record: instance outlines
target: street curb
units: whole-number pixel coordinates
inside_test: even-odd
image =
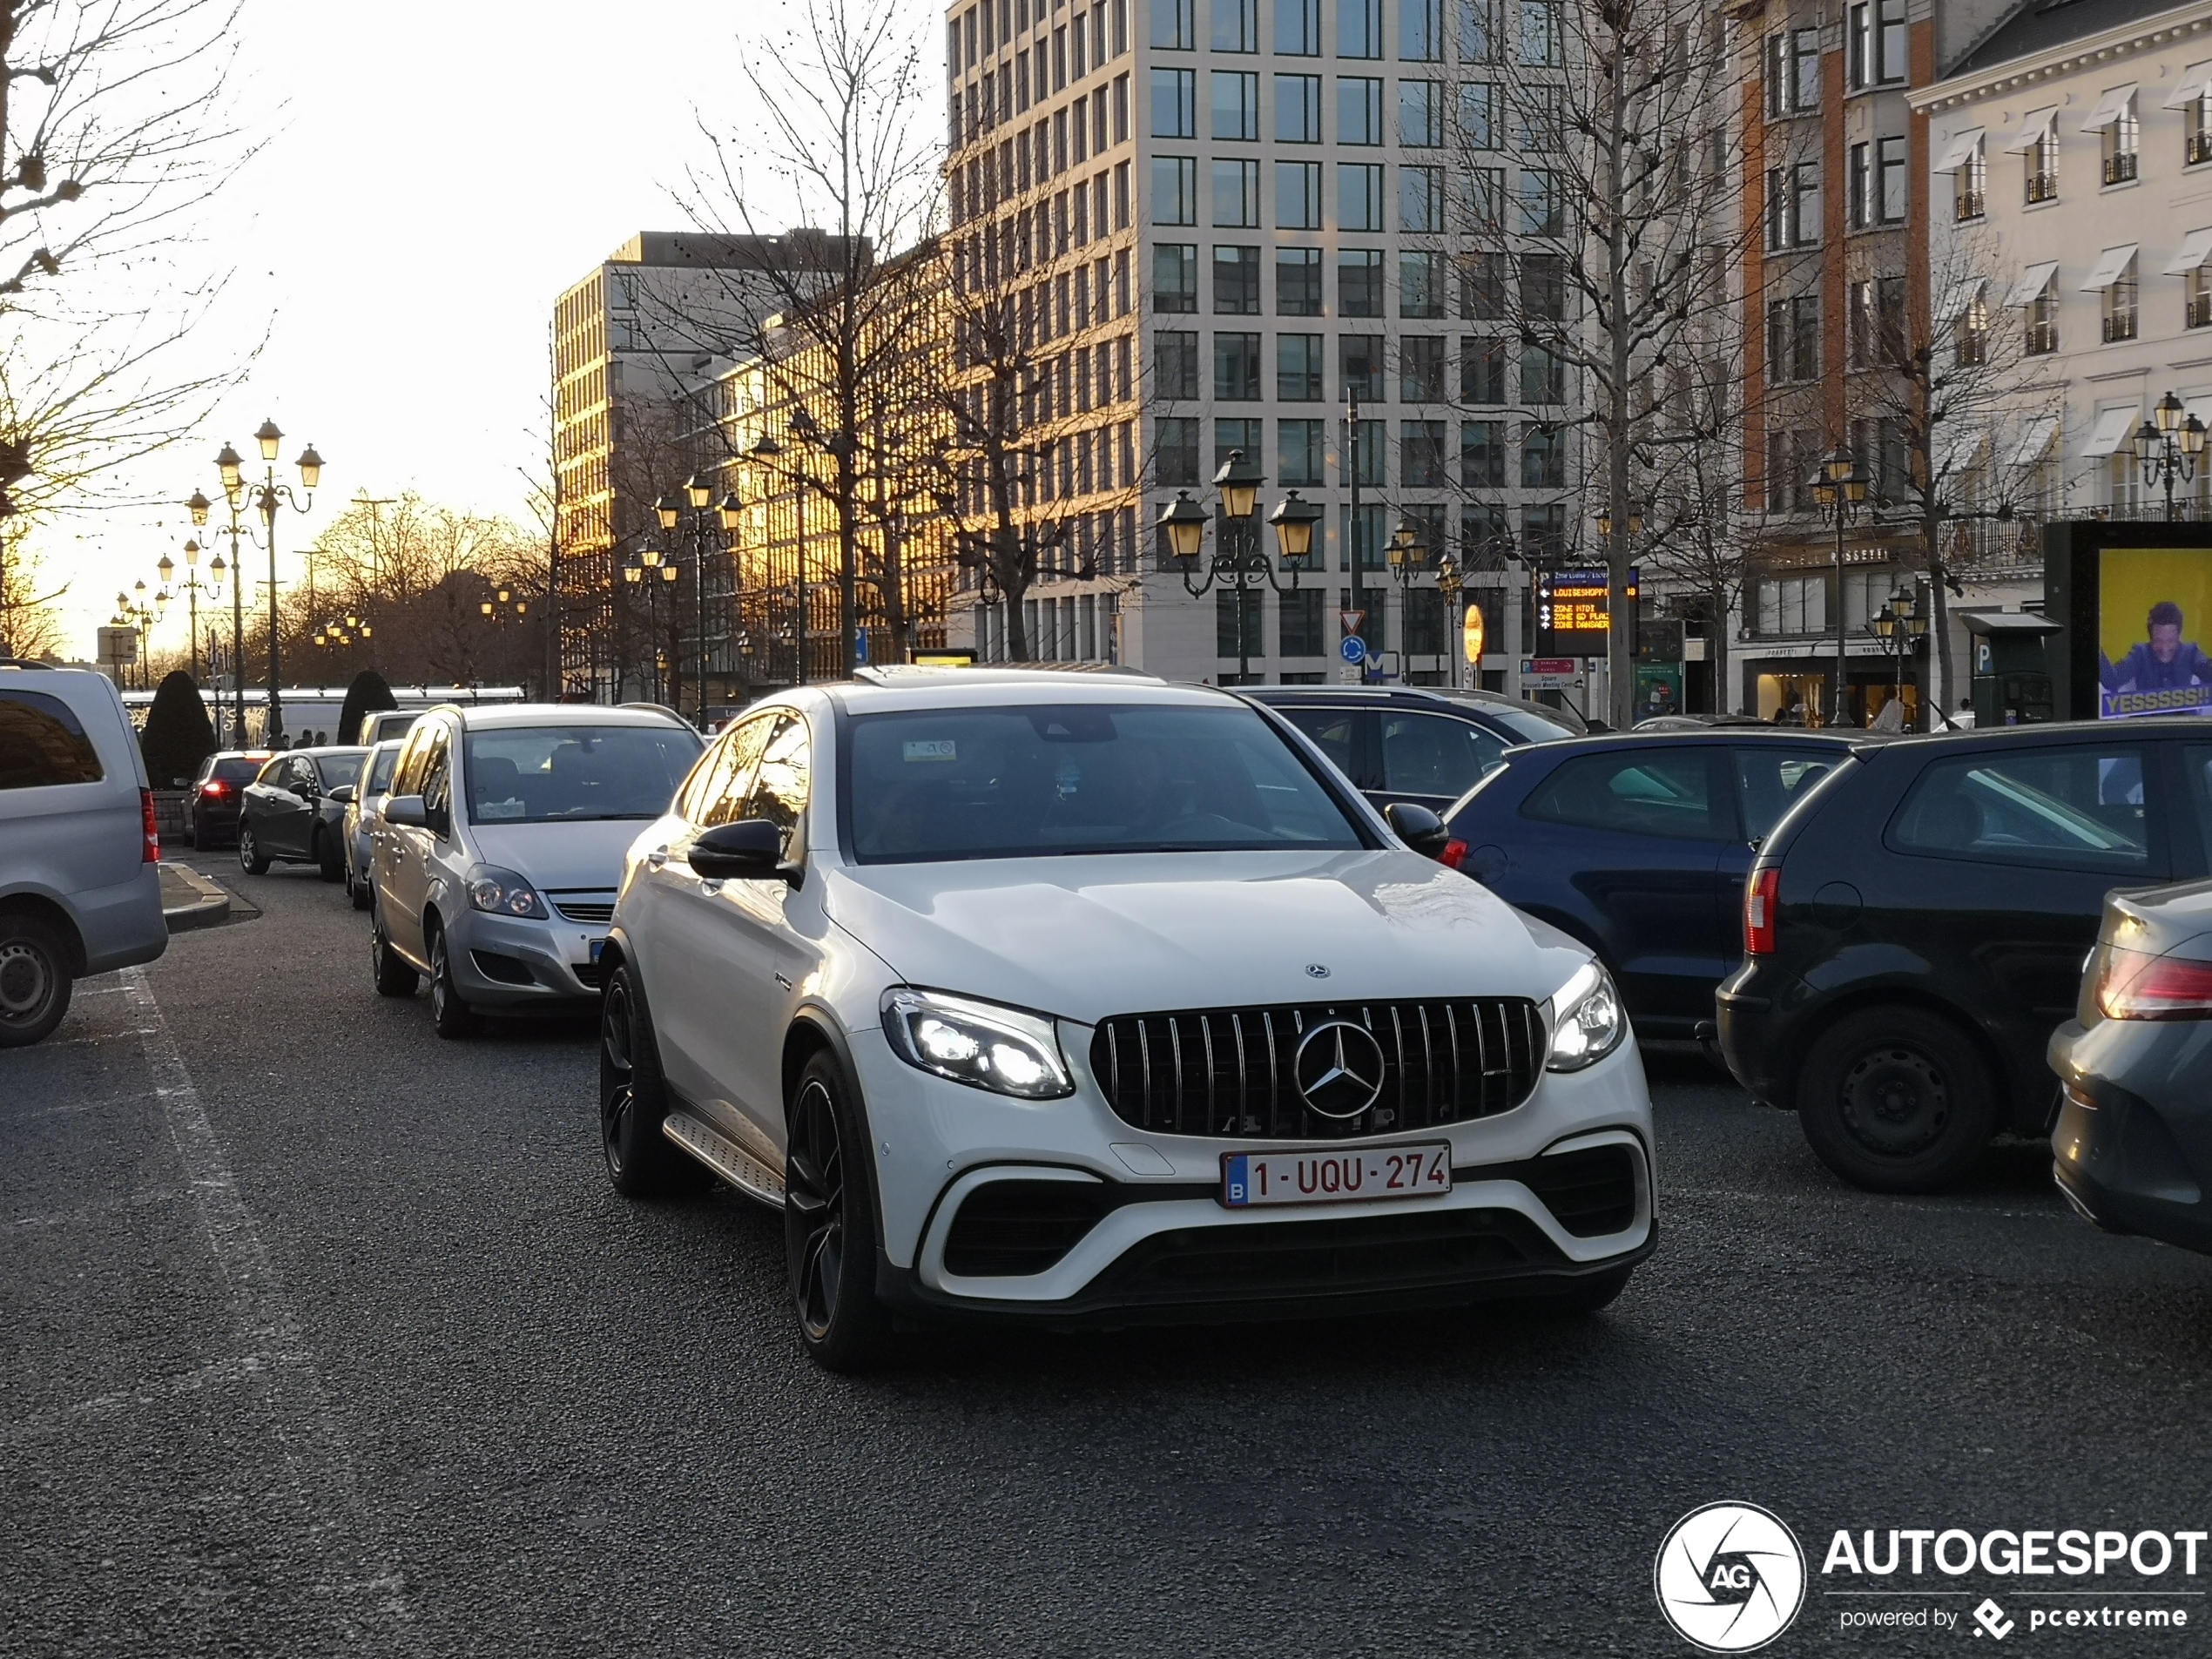
[[[165,862],[161,867],[165,921],[170,934],[215,927],[258,916],[260,912],[246,904],[213,880],[183,865]]]

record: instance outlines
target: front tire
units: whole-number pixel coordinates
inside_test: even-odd
[[[270,860],[261,852],[250,823],[241,818],[238,832],[237,850],[239,861],[242,869],[249,874],[259,876],[266,874],[270,867]]]
[[[832,1055],[821,1051],[808,1061],[800,1074],[787,1106],[789,1130],[785,1210],[789,1278],[803,1345],[813,1361],[833,1372],[862,1371],[883,1361],[891,1346],[891,1322],[873,1292],[877,1241],[869,1175],[868,1143],[855,1094]]]
[[[333,837],[326,833],[317,832],[311,840],[310,852],[318,867],[321,880],[327,883],[334,883],[344,880],[346,873],[342,848],[336,845]]]
[[[73,986],[70,960],[64,941],[50,926],[27,916],[0,914],[0,1049],[27,1046],[42,1041],[59,1025],[70,1005]]]
[[[480,1016],[462,999],[454,981],[450,950],[443,927],[432,927],[429,939],[431,1010],[435,1031],[442,1039],[462,1040],[475,1035],[481,1028]]]
[[[670,1108],[651,1020],[630,967],[623,963],[610,976],[601,1005],[600,1100],[603,1154],[610,1184],[625,1198],[647,1199],[681,1196],[703,1190],[712,1183],[710,1172],[668,1141],[661,1127]]]
[[[1946,1020],[1916,1008],[1887,1004],[1848,1014],[1818,1035],[1811,1046],[1797,1086],[1797,1110],[1806,1137],[1821,1161],[1845,1181],[1870,1191],[1925,1193],[1952,1184],[1978,1163],[1997,1129],[1996,1087],[1986,1061],[1967,1037]]]
[[[381,919],[381,911],[373,912],[371,941],[372,972],[376,994],[387,998],[408,998],[415,995],[419,977],[415,968],[394,950]]]

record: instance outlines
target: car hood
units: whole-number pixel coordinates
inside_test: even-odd
[[[909,982],[1018,1005],[1086,1023],[1130,1012],[1327,1001],[1507,995],[1548,997],[1588,957],[1566,936],[1523,917],[1474,880],[1418,854],[1395,849],[1369,852],[1147,854],[865,867],[832,871],[825,896],[831,916]]]
[[[611,819],[569,823],[515,824],[479,823],[469,826],[469,836],[482,861],[506,867],[526,877],[534,886],[545,889],[617,889],[622,881],[625,852],[647,823],[639,819]]]

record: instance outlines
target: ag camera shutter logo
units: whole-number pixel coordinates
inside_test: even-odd
[[[1661,1545],[1655,1565],[1655,1593],[1662,1615],[1679,1635],[1706,1652],[1726,1654],[1750,1652],[1770,1643],[1786,1630],[1802,1607],[1807,1571],[1802,1550],[1791,1529],[1773,1514],[1754,1505],[1721,1501],[1696,1509],[1677,1521]]]

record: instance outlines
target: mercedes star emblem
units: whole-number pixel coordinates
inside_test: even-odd
[[[1294,1076],[1300,1093],[1310,1108],[1320,1116],[1339,1120],[1353,1118],[1371,1108],[1381,1094],[1386,1071],[1384,1054],[1376,1038],[1363,1026],[1346,1020],[1328,1020],[1312,1028],[1300,1041],[1294,1060]]]

